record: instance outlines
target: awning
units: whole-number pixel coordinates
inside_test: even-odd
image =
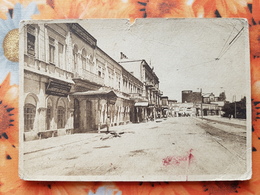
[[[111,97],[117,97],[116,93],[113,91],[107,91],[103,90],[105,91],[101,90],[103,91],[99,90],[95,90],[97,91],[91,91],[79,92],[75,92],[69,95],[76,96],[94,96],[105,95]]]
[[[148,107],[148,102],[136,102],[134,106],[139,107]]]
[[[128,96],[124,95],[121,93],[116,92],[114,93],[118,96],[116,97],[127,100],[131,100],[130,99]]]

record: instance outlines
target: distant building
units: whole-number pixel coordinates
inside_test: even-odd
[[[219,98],[218,97],[214,97],[216,96],[212,93],[207,93],[203,94],[203,103],[206,103],[217,102]]]
[[[168,96],[162,96],[161,99],[161,104],[162,116],[164,117],[168,117],[169,113],[169,105]]]
[[[132,110],[135,114],[135,118],[132,120],[135,122],[140,122],[145,121],[148,119],[153,119],[159,117],[162,108],[161,107],[161,101],[160,97],[161,97],[163,93],[159,89],[159,79],[153,70],[153,69],[144,59],[140,60],[131,60],[126,57],[122,52],[121,55],[121,60],[119,63],[123,67],[130,73],[144,84],[142,90],[142,94],[141,96],[136,94],[130,94],[132,99],[135,101],[135,105],[132,109],[134,110]],[[124,79],[123,82],[125,82]]]
[[[194,104],[195,103],[186,103],[188,102],[184,103],[178,102],[175,100],[169,100],[169,116],[176,117],[196,116],[196,108]]]
[[[201,116],[201,114],[205,116],[212,115],[219,115],[222,113],[221,111],[224,104],[224,101],[219,101],[219,97],[217,97],[212,93],[208,93],[194,92],[191,90],[183,90],[182,93],[182,103],[188,103],[192,105],[191,107],[194,108],[196,108],[196,111],[195,112],[197,116]],[[193,109],[192,113],[194,113],[194,109]],[[201,111],[201,107],[202,109],[202,114]],[[178,112],[181,113],[181,111]]]
[[[177,100],[173,100],[169,99],[168,100],[169,113],[168,111],[170,117],[171,115],[172,117],[176,116],[175,112],[176,110],[176,106],[175,105],[177,104]]]

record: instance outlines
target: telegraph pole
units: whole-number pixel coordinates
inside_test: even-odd
[[[203,119],[203,104],[202,106],[203,102],[203,97],[202,92],[202,88],[200,88],[201,98],[201,119]]]
[[[234,102],[235,109],[234,118],[236,118],[236,94],[234,97],[235,101]]]

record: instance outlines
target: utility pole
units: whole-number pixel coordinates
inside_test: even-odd
[[[201,119],[203,119],[203,101],[202,88],[200,88],[201,98]]]
[[[234,97],[235,101],[234,102],[235,109],[234,118],[236,118],[236,94]]]

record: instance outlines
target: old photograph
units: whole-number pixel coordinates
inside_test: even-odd
[[[68,181],[199,181],[222,180],[246,180],[251,178],[251,102],[248,27],[247,21],[243,19],[170,19],[155,19],[137,19],[133,24],[125,19],[54,20],[22,21],[20,27],[20,131],[19,176],[25,180]]]

